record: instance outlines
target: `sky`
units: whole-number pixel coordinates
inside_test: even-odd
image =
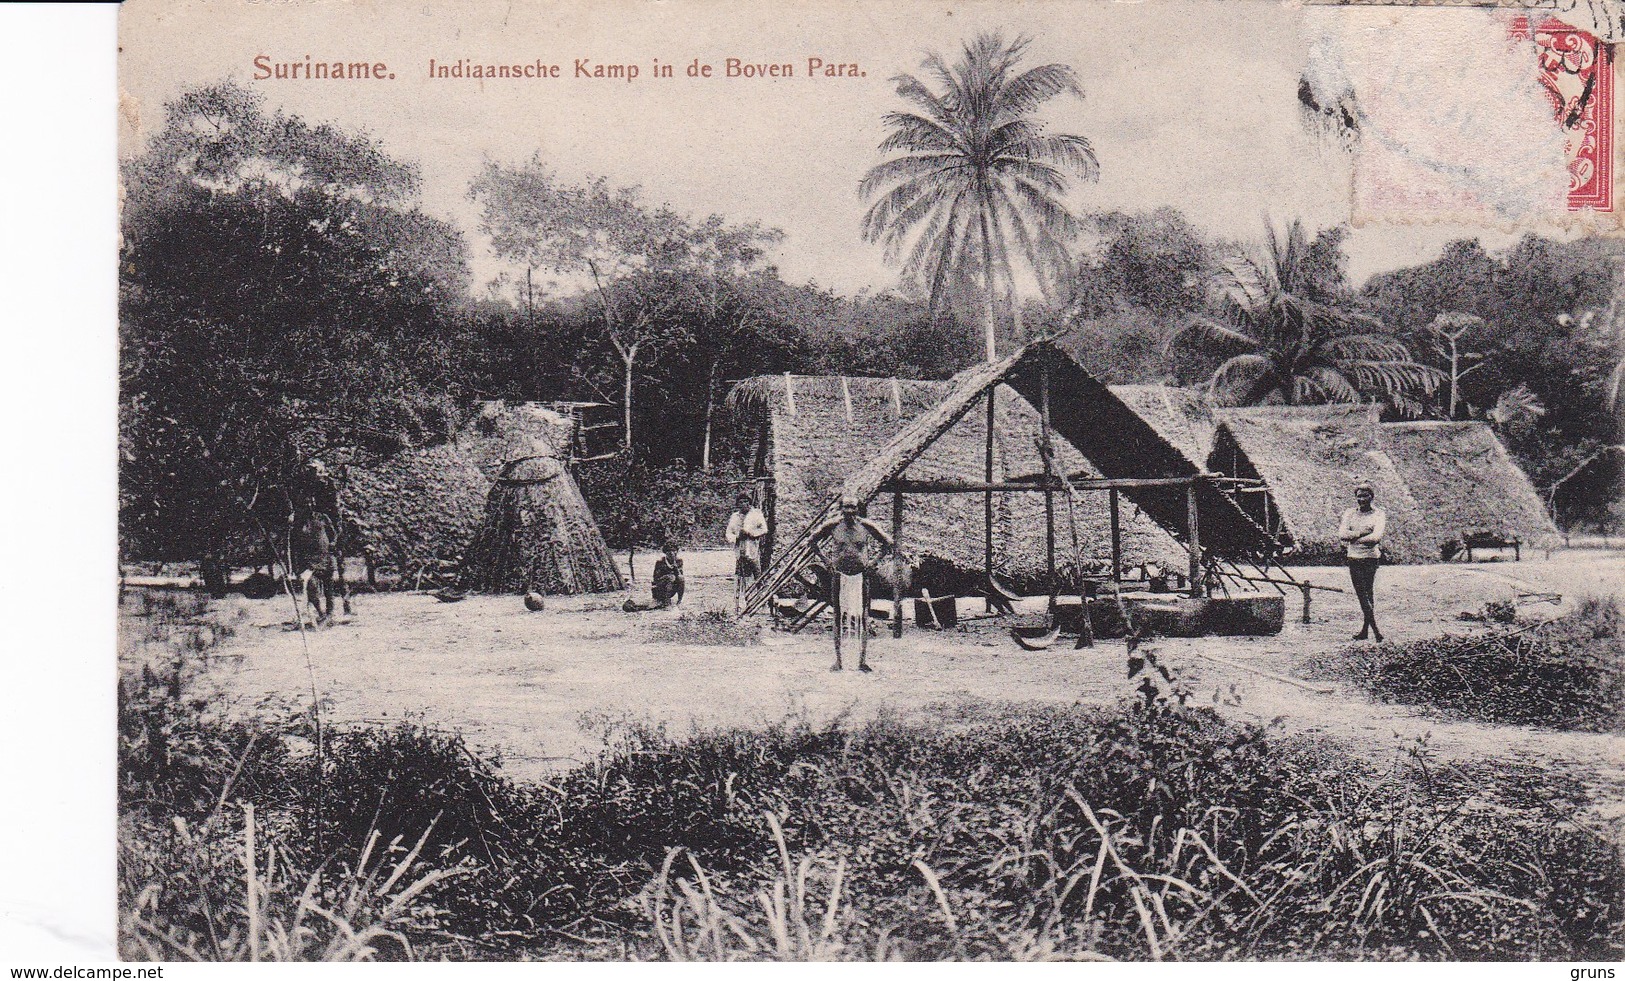
[[[1372,89],[1416,62],[1409,88],[1445,92],[1449,117],[1472,98],[1470,78],[1439,76],[1452,62],[1418,60],[1409,52],[1447,50],[1467,39],[1504,37],[1504,27],[1480,10],[1370,16],[1267,2],[1123,3],[1059,0],[1012,2],[640,0],[559,3],[306,0],[207,2],[132,0],[120,11],[121,153],[129,155],[161,120],[162,103],[190,87],[231,76],[265,95],[268,105],[374,135],[392,154],[419,162],[424,210],[451,220],[469,234],[480,281],[500,270],[476,231],[478,215],[465,190],[484,159],[518,163],[535,153],[569,180],[599,174],[686,213],[759,221],[787,232],[774,260],[785,277],[851,292],[894,287],[898,272],[859,233],[858,180],[881,158],[882,114],[899,106],[891,76],[917,71],[927,51],[952,52],[981,30],[1031,36],[1030,63],[1061,62],[1076,70],[1085,97],[1057,97],[1042,114],[1053,130],[1089,137],[1101,162],[1100,181],[1078,188],[1071,203],[1078,211],[1175,207],[1209,234],[1256,242],[1266,220],[1302,219],[1312,228],[1363,220],[1354,210],[1360,170],[1348,153],[1306,132],[1298,113],[1298,79],[1312,58]],[[1430,259],[1452,238],[1479,235],[1491,249],[1512,241],[1518,219],[1427,222],[1388,215],[1354,228],[1348,243],[1353,278]],[[382,81],[254,80],[254,59],[302,62],[307,54],[318,60],[385,62],[396,77]],[[428,60],[559,63],[563,78],[487,82],[428,78]],[[684,68],[695,59],[721,68],[727,58],[793,65],[793,78],[688,78]],[[639,66],[637,80],[572,78],[576,59]],[[858,66],[858,78],[805,77],[808,58]],[[651,78],[654,59],[677,66],[674,79]],[[1402,85],[1390,91],[1402,114],[1416,102]],[[1489,111],[1536,96],[1530,91],[1499,99]],[[1501,134],[1478,119],[1470,131]]]

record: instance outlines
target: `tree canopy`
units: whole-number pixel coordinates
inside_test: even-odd
[[[1000,293],[1016,315],[1017,268],[1031,272],[1044,288],[1059,282],[1069,269],[1071,243],[1082,227],[1065,202],[1073,179],[1095,180],[1100,169],[1091,143],[1081,136],[1047,133],[1033,113],[1059,94],[1083,95],[1074,71],[1067,65],[1047,64],[1020,70],[1030,39],[1007,41],[996,32],[969,41],[952,67],[934,52],[924,62],[926,81],[906,73],[894,77],[897,95],[910,107],[884,116],[888,134],[878,148],[891,157],[869,170],[858,186],[861,196],[875,199],[862,221],[866,239],[885,243],[888,259],[904,258],[904,274],[936,312],[950,296],[980,298],[988,361],[996,356],[996,309]]]
[[[265,110],[258,96],[227,82],[188,93],[167,106],[164,127],[125,169],[127,196],[120,256],[122,529],[149,553],[195,555],[286,514],[314,460],[339,461],[358,450],[406,445],[450,429],[467,390],[465,321],[459,314],[468,283],[466,246],[454,228],[415,209],[416,171],[367,138]]]

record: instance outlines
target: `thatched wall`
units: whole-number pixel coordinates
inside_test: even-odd
[[[569,446],[570,422],[561,416],[533,404],[489,402],[478,405],[468,423],[449,441],[431,446],[410,448],[385,456],[370,456],[353,460],[338,470],[338,498],[351,553],[369,554],[375,564],[392,567],[402,578],[415,580],[421,571],[431,577],[447,575],[455,569],[484,517],[487,495],[506,462],[519,457],[554,454],[554,446]]]
[[[1418,531],[1418,548],[1438,558],[1444,544],[1466,533],[1482,531],[1515,536],[1536,546],[1555,546],[1560,536],[1532,483],[1486,424],[1479,422],[1420,422],[1383,425],[1381,431],[1387,453],[1425,517]]]
[[[480,528],[470,541],[459,581],[469,588],[496,593],[574,594],[619,591],[626,587],[574,479],[563,462],[545,455],[508,462],[490,490]]]
[[[1337,534],[1342,512],[1352,504],[1352,489],[1361,479],[1373,485],[1377,504],[1389,514],[1388,534],[1382,550],[1391,560],[1404,562],[1427,561],[1427,553],[1417,551],[1419,511],[1405,484],[1381,448],[1376,422],[1364,411],[1317,410],[1249,410],[1222,412],[1209,465],[1213,470],[1237,476],[1261,478],[1268,482],[1270,493],[1241,495],[1245,506],[1270,530],[1285,528],[1297,550],[1289,558],[1299,561],[1337,561],[1345,552]],[[1265,517],[1258,512],[1267,504],[1274,509]]]
[[[813,521],[851,475],[863,468],[898,432],[942,401],[953,389],[953,383],[864,378],[830,376],[779,376],[751,378],[737,386],[729,402],[736,416],[755,420],[758,433],[767,441],[761,458],[776,487],[772,510],[776,538],[787,542]],[[915,495],[905,501],[904,548],[916,556],[936,558],[971,572],[983,568],[984,503],[981,494]],[[1042,574],[1046,566],[1044,508],[1042,494],[995,494],[994,564],[1006,577],[1029,582]],[[977,407],[941,436],[907,471],[911,479],[983,480],[985,473],[985,409]],[[1001,387],[996,396],[995,480],[1037,473],[1043,467],[1036,449],[1042,423],[1031,405],[1010,389]],[[1122,521],[1125,560],[1179,562],[1183,552],[1169,536],[1125,501]],[[1080,541],[1090,558],[1110,559],[1109,521],[1104,494],[1079,494],[1077,514]],[[1067,561],[1071,548],[1065,496],[1056,497],[1057,561]],[[1058,461],[1076,471],[1089,469],[1077,449],[1056,436]],[[870,517],[889,522],[891,497],[881,494],[870,505]]]

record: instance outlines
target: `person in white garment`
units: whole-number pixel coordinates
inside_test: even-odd
[[[1374,489],[1370,483],[1362,482],[1355,487],[1354,495],[1356,504],[1342,513],[1338,535],[1346,545],[1347,560],[1353,587],[1362,612],[1362,625],[1354,640],[1373,639],[1379,643],[1384,639],[1374,616],[1374,583],[1377,570],[1382,561],[1381,541],[1385,535],[1387,516],[1384,510],[1374,505]]]
[[[726,541],[735,548],[736,614],[740,608],[745,594],[754,584],[761,572],[762,542],[770,530],[764,512],[753,503],[751,495],[741,492],[736,498],[736,507],[728,522],[725,533]]]

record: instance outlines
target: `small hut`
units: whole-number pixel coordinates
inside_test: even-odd
[[[481,526],[490,489],[509,461],[538,455],[553,456],[556,447],[571,445],[573,421],[539,404],[492,402],[477,403],[464,426],[442,442],[383,454],[365,453],[332,467],[334,490],[350,552],[367,558],[369,569],[392,568],[404,584],[443,582],[456,575],[469,542]]]
[[[1414,548],[1432,558],[1446,556],[1446,546],[1469,535],[1484,534],[1492,538],[1513,539],[1539,547],[1552,547],[1560,536],[1530,479],[1514,461],[1489,426],[1481,422],[1414,422],[1383,425],[1380,431],[1386,451],[1425,519],[1415,529]]]
[[[1361,479],[1372,484],[1378,505],[1389,513],[1389,528],[1383,551],[1395,562],[1427,561],[1434,553],[1421,546],[1421,514],[1406,484],[1383,449],[1375,408],[1367,405],[1300,406],[1220,410],[1208,469],[1231,476],[1266,481],[1267,492],[1245,493],[1238,496],[1250,516],[1290,549],[1290,559],[1301,562],[1339,561],[1345,549],[1337,534],[1342,512],[1352,504],[1352,486]]]
[[[1208,469],[1231,476],[1263,479],[1268,487],[1239,496],[1251,516],[1293,548],[1296,561],[1336,561],[1345,551],[1336,534],[1341,514],[1351,503],[1351,485],[1358,479],[1369,481],[1390,519],[1382,551],[1392,561],[1410,563],[1437,561],[1451,554],[1446,545],[1477,533],[1539,545],[1553,544],[1558,534],[1532,484],[1489,427],[1479,422],[1378,423],[1374,405],[1220,409]]]
[[[566,465],[553,456],[535,455],[508,461],[489,492],[482,524],[468,547],[459,582],[465,587],[495,593],[574,594],[619,591],[626,587],[590,512]]]

